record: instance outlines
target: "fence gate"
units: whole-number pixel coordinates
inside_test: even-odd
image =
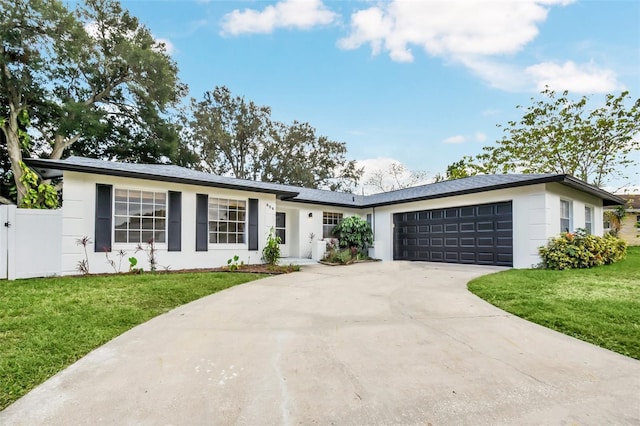
[[[62,260],[62,210],[44,210],[18,209],[12,205],[2,205],[0,209],[0,279],[14,279],[60,275]]]

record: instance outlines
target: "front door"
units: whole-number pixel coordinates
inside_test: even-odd
[[[286,226],[287,218],[285,212],[276,212],[276,223],[275,230],[276,236],[280,237],[280,253],[281,257],[289,257],[289,248],[287,242],[287,231]]]

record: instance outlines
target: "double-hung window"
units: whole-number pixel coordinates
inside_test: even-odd
[[[343,213],[327,212],[323,212],[323,238],[333,238],[332,232],[334,228],[338,225],[343,218]]]
[[[209,198],[209,244],[223,244],[227,243],[234,244],[242,244],[246,242],[246,201],[216,198]]]
[[[572,202],[567,200],[560,200],[560,228],[561,232],[571,232],[572,228]]]
[[[152,240],[156,243],[164,243],[166,239],[166,193],[123,189],[115,189],[114,205],[114,242],[119,243],[147,243]]]
[[[585,229],[589,235],[593,233],[593,208],[588,206],[585,206]]]

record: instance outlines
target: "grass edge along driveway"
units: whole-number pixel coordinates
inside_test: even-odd
[[[261,274],[200,272],[195,273],[92,276],[83,276],[29,279],[13,281],[0,281],[0,411],[41,383],[73,363],[91,351],[137,325],[181,305],[239,284],[265,277]]]
[[[508,312],[538,324],[579,339],[636,359],[640,359],[640,246],[628,248],[627,257],[618,263],[587,269],[557,271],[536,269],[526,270],[508,270],[477,278],[468,283],[469,290],[486,301]]]

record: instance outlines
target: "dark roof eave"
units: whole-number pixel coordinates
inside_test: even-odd
[[[603,206],[609,206],[624,205],[626,201],[620,197],[619,197],[601,189],[594,186],[588,184],[572,176],[568,175],[560,175],[564,179],[559,183],[562,183],[572,187],[583,191],[602,199],[603,201]]]
[[[340,207],[347,208],[360,209],[368,207],[366,204],[360,203],[355,202],[351,204],[324,201],[303,199],[294,197],[292,198],[282,198],[283,201],[298,203],[327,206]]]
[[[62,176],[62,171],[69,171],[123,177],[142,179],[145,178],[151,180],[175,183],[187,184],[212,187],[239,190],[247,192],[253,192],[274,194],[280,199],[294,197],[299,194],[296,192],[254,187],[243,185],[236,185],[188,178],[170,177],[154,174],[134,171],[112,170],[106,170],[102,168],[84,165],[56,163],[55,169],[51,167],[47,160],[35,159],[25,159],[25,163],[33,168],[44,178],[58,177]],[[61,172],[53,176],[53,172]]]

